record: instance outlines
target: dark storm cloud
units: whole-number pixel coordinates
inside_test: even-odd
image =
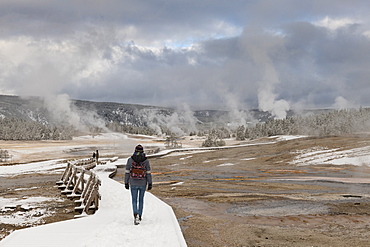
[[[370,37],[369,3],[365,1],[307,1],[284,0],[238,1],[179,1],[167,0],[139,1],[118,0],[98,1],[40,1],[5,0],[0,3],[0,93],[37,95],[66,94],[71,98],[91,100],[174,106],[185,103],[195,108],[229,108],[237,105],[241,108],[258,108],[269,111],[282,118],[286,110],[301,107],[329,107],[347,103],[341,107],[370,105],[369,91]]]
[[[333,100],[333,97],[340,95],[354,102],[368,104],[370,102],[358,101],[358,96],[362,94],[355,85],[360,84],[363,89],[368,88],[364,85],[369,82],[365,78],[370,75],[366,67],[370,66],[370,61],[369,57],[370,53],[369,37],[365,36],[361,31],[361,25],[356,24],[340,28],[334,32],[327,30],[326,28],[314,26],[306,23],[297,23],[287,27],[286,45],[288,53],[287,67],[287,71],[282,70],[282,75],[288,77],[294,75],[293,79],[302,81],[302,87],[305,92],[311,92],[320,91],[328,93],[326,97],[322,97],[312,103],[327,105]],[[304,98],[303,95],[297,94],[298,98]],[[283,81],[289,81],[288,78]]]

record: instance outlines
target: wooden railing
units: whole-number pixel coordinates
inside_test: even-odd
[[[61,193],[66,194],[69,199],[75,200],[76,205],[75,210],[77,212],[89,214],[94,213],[99,207],[99,202],[100,198],[99,189],[101,182],[95,174],[89,170],[96,166],[96,162],[95,159],[90,159],[86,160],[82,160],[72,163],[68,162],[67,166],[59,182],[57,182],[58,188],[62,190]]]

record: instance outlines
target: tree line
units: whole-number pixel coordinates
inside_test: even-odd
[[[214,146],[221,146],[225,145],[224,139],[229,138],[235,138],[238,140],[246,140],[278,135],[302,135],[322,137],[356,133],[357,132],[364,132],[370,130],[370,108],[361,108],[359,109],[353,109],[335,110],[327,112],[317,113],[312,113],[304,115],[296,115],[283,119],[271,119],[266,122],[239,126],[235,129],[231,129],[226,126],[219,126],[196,132],[194,131],[187,133],[191,136],[206,136],[206,140],[201,145],[205,147]],[[128,125],[123,125],[117,122],[107,124],[107,127],[112,131],[136,134],[155,135],[156,131],[148,127],[139,127]],[[168,136],[176,135],[166,128],[161,127],[161,132]]]
[[[203,146],[221,146],[226,143],[222,139],[234,137],[238,140],[254,139],[264,137],[278,135],[297,135],[322,136],[330,136],[370,131],[370,108],[361,108],[357,110],[341,110],[319,113],[304,115],[297,115],[284,119],[272,119],[262,123],[238,126],[236,129],[231,129],[226,126],[210,128],[202,131],[187,133],[191,135],[206,136]],[[76,130],[71,126],[61,126],[47,124],[35,121],[29,121],[17,118],[0,118],[0,140],[70,140],[76,134]],[[109,122],[105,124],[110,131],[135,134],[153,135],[158,134],[157,131],[147,126],[142,127],[114,122]],[[170,136],[174,135],[167,127],[161,127],[161,133]],[[94,131],[104,131],[101,129]]]
[[[370,129],[370,108],[362,108],[357,110],[351,109],[341,110],[305,115],[297,115],[284,119],[271,119],[263,123],[257,123],[253,125],[246,126],[242,125],[233,130],[230,130],[226,128],[212,129],[207,132],[209,133],[200,133],[200,135],[206,135],[207,139],[203,142],[202,146],[220,146],[224,145],[223,139],[233,137],[239,140],[253,139],[271,136],[282,135],[302,135],[322,137],[327,136],[334,136],[346,134],[351,134],[361,132],[368,132]]]
[[[3,140],[71,140],[75,133],[75,129],[71,126],[60,126],[45,124],[40,122],[34,121],[30,121],[22,119],[16,118],[4,118],[0,120],[0,139]]]
[[[282,135],[303,135],[323,137],[324,136],[332,136],[362,132],[366,132],[370,130],[370,108],[361,108],[357,110],[352,109],[348,110],[340,110],[324,113],[307,115],[307,116],[298,115],[284,119],[274,119],[267,121],[264,123],[258,123],[253,126],[239,126],[235,133],[236,139],[241,140],[252,139],[269,136]]]

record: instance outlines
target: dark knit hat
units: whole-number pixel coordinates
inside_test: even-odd
[[[140,152],[140,153],[144,152],[144,149],[143,148],[140,144],[135,147],[135,152]]]

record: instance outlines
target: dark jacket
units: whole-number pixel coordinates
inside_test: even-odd
[[[145,154],[142,153],[138,155],[136,154],[132,155],[128,160],[126,164],[125,177],[124,181],[126,185],[127,184],[141,186],[145,186],[148,184],[152,184],[152,180],[150,164],[149,161],[145,155]],[[133,162],[139,163],[143,163],[146,170],[146,177],[142,179],[136,179],[130,178],[130,171]]]

